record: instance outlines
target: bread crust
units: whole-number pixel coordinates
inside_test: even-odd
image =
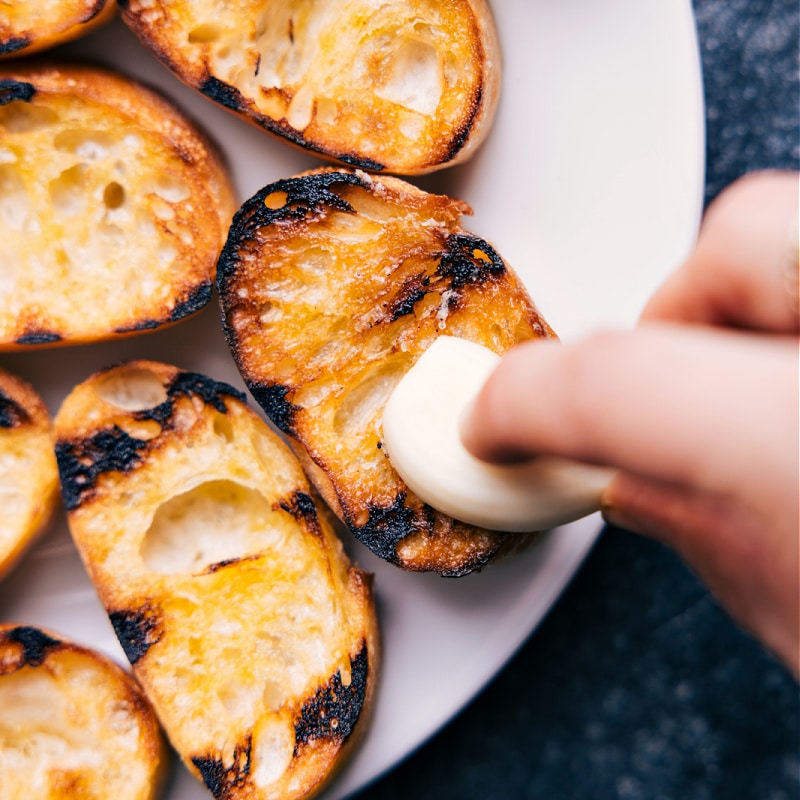
[[[500,48],[491,10],[486,0],[453,0],[442,4],[422,0],[378,4],[357,0],[334,3],[299,4],[280,0],[252,0],[183,2],[174,0],[127,0],[122,12],[124,20],[153,52],[188,85],[252,123],[301,148],[337,162],[371,170],[410,175],[425,173],[468,160],[487,135],[492,123],[500,92]]]
[[[41,397],[30,384],[0,368],[0,508],[0,580],[7,575],[40,534],[46,529],[59,499],[58,476],[53,449],[50,414]]]
[[[33,2],[20,2],[4,3],[0,9],[0,60],[36,54],[85,35],[113,19],[117,10],[114,0],[37,0]]]
[[[220,800],[305,798],[317,793],[345,761],[365,729],[379,665],[378,635],[370,577],[351,564],[290,450],[245,403],[242,393],[209,378],[150,361],[135,361],[98,373],[74,389],[55,416],[56,450],[70,531],[134,671],[154,706],[169,737],[187,767]]]
[[[218,265],[218,287],[226,337],[244,381],[270,418],[290,439],[312,482],[342,521],[377,555],[405,569],[461,576],[522,545],[525,539],[473,527],[441,514],[418,499],[395,472],[382,449],[381,415],[392,388],[438,335],[447,334],[473,340],[501,354],[523,339],[556,336],[534,306],[521,281],[488,242],[462,229],[459,219],[471,209],[461,201],[425,192],[397,178],[326,168],[268,185],[245,203],[236,215]]]
[[[39,627],[0,623],[0,768],[4,800],[105,800],[157,800],[168,771],[169,754],[155,715],[135,680],[106,656]]]
[[[165,97],[135,82],[105,70],[69,65],[24,64],[0,64],[0,149],[8,155],[0,166],[0,233],[4,241],[4,274],[0,286],[0,351],[95,341],[141,333],[177,322],[203,308],[211,296],[215,262],[235,205],[233,189],[220,153],[207,137]]]

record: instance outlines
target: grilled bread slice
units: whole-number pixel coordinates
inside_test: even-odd
[[[136,83],[104,71],[73,66],[35,67],[26,63],[0,66],[0,239],[0,350],[50,344],[83,342],[140,332],[178,321],[205,305],[210,297],[216,259],[236,203],[225,168],[215,148],[169,101]]]
[[[0,510],[0,579],[11,570],[23,553],[46,527],[59,497],[57,468],[53,450],[50,415],[43,401],[32,386],[4,370],[0,369]]]
[[[113,18],[116,13],[116,3],[111,0],[30,0],[26,2],[0,2],[0,58],[16,57],[40,52],[54,46],[82,36]]]
[[[37,627],[5,624],[0,625],[0,784],[3,800],[154,800],[159,796],[169,764],[169,753],[155,715],[134,678],[105,656]]]
[[[500,354],[522,339],[555,336],[533,305],[523,285],[490,244],[460,228],[460,216],[471,211],[464,202],[424,192],[399,179],[327,167],[269,185],[245,203],[236,215],[218,265],[218,284],[226,337],[244,380],[275,425],[290,437],[305,469],[328,504],[361,541],[381,557],[406,569],[460,575],[481,567],[499,553],[522,543],[520,539],[466,525],[433,510],[410,492],[382,451],[381,414],[392,389],[436,337],[446,334],[476,341]]]
[[[154,362],[131,362],[95,375],[72,391],[55,417],[56,447],[65,504],[73,537],[136,675],[151,700],[172,743],[189,768],[219,800],[307,798],[316,792],[343,762],[365,724],[378,664],[376,624],[369,576],[351,566],[328,520],[318,509],[300,465],[285,444],[230,386]]]
[[[321,156],[366,169],[404,174],[424,173],[467,160],[489,132],[500,87],[500,52],[494,23],[487,0],[450,0],[444,4],[422,1],[376,3],[371,0],[346,0],[334,3],[300,3],[293,0],[203,0],[192,2],[176,0],[125,0],[122,17],[145,44],[186,83],[251,122]]]

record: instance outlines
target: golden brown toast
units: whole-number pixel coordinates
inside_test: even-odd
[[[350,564],[327,518],[319,510],[300,466],[286,445],[230,386],[162,364],[139,360],[96,374],[73,390],[55,417],[56,450],[71,533],[121,643],[177,752],[219,800],[286,800],[314,795],[346,759],[365,724],[378,669],[377,628],[369,577]]]
[[[24,625],[0,624],[0,786],[4,800],[154,800],[159,796],[169,764],[169,754],[154,713],[135,680],[105,655],[68,641],[45,629]]]
[[[271,184],[247,201],[236,215],[218,265],[218,286],[227,340],[246,384],[276,426],[290,438],[309,476],[335,513],[375,554],[406,569],[461,575],[481,567],[499,553],[520,544],[522,539],[469,526],[435,511],[412,494],[382,452],[381,414],[392,389],[436,337],[446,334],[476,341],[500,354],[522,340],[555,335],[536,310],[520,280],[490,244],[462,229],[459,218],[471,209],[463,202],[424,192],[399,179],[345,170],[323,169]]]
[[[84,342],[141,332],[176,322],[199,310],[210,298],[216,260],[236,202],[224,165],[215,148],[176,107],[159,95],[130,80],[101,70],[71,66],[33,66],[27,63],[0,65],[0,238],[0,349],[14,349],[51,344]]]
[[[289,0],[207,0],[179,1],[125,0],[122,12],[125,21],[148,47],[186,83],[238,115],[293,144],[339,162],[366,169],[404,174],[424,173],[467,160],[484,139],[492,123],[500,86],[500,54],[494,22],[487,0],[452,0],[440,3],[416,0],[380,4],[366,0],[304,4]]]
[[[109,21],[116,15],[116,3],[112,0],[27,0],[26,2],[12,1],[0,3],[0,59],[28,55],[39,52],[82,36]]]
[[[0,510],[0,579],[11,570],[24,552],[46,527],[59,497],[58,474],[53,449],[50,415],[43,401],[32,386],[4,370],[0,369]]]

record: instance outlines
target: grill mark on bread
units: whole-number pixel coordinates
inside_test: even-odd
[[[246,397],[243,393],[226,383],[214,380],[200,373],[188,372],[179,372],[168,389],[168,396],[173,399],[180,394],[188,396],[195,395],[202,399],[204,403],[211,405],[222,414],[227,413],[227,406],[223,399],[226,395],[246,404]]]
[[[40,666],[46,658],[48,651],[55,647],[61,646],[62,642],[48,635],[39,629],[31,626],[19,626],[0,633],[0,645],[4,641],[13,643],[21,646],[21,657],[17,659],[0,659],[0,675],[10,674],[25,666],[36,667]]]
[[[328,171],[279,180],[262,188],[244,203],[234,216],[225,247],[222,251],[217,268],[218,283],[226,281],[235,270],[238,260],[237,253],[245,236],[254,234],[259,228],[275,223],[296,219],[306,219],[310,214],[329,208],[337,211],[355,213],[352,205],[330,188],[337,184],[344,184],[368,187],[366,180],[357,172]],[[270,196],[280,197],[282,201],[273,206],[265,203]]]
[[[60,334],[54,332],[38,331],[31,331],[20,336],[15,339],[16,344],[23,345],[39,345],[55,343],[61,341],[62,337]]]
[[[295,746],[294,755],[297,756],[302,747],[315,740],[325,739],[343,742],[349,737],[358,721],[366,695],[368,671],[369,667],[366,643],[362,641],[362,646],[355,658],[350,659],[350,683],[344,686],[340,670],[334,674],[326,685],[318,688],[313,698],[304,704],[295,725]]]
[[[222,81],[214,76],[208,75],[200,84],[198,88],[201,93],[213,101],[227,108],[238,112],[246,109],[246,104],[240,91],[235,87]]]
[[[413,314],[415,304],[424,298],[430,285],[430,278],[426,275],[415,275],[404,283],[391,302],[387,303],[387,316],[389,322],[394,322],[407,314]]]
[[[234,112],[245,115],[256,122],[261,127],[284,138],[292,144],[312,152],[336,159],[351,166],[378,172],[385,170],[385,165],[369,158],[346,152],[337,152],[308,140],[295,128],[289,125],[284,119],[276,120],[259,112],[251,100],[245,98],[238,88],[223,81],[212,75],[208,74],[199,84],[198,88],[200,92],[213,101]],[[281,95],[286,96],[286,92],[278,91]]]
[[[477,87],[473,101],[469,109],[469,114],[460,127],[455,131],[449,145],[442,163],[447,163],[453,160],[468,141],[476,122],[482,107],[484,92],[483,82]]]
[[[114,331],[115,333],[122,334],[131,333],[159,328],[166,323],[179,321],[201,310],[209,303],[212,293],[213,284],[210,280],[203,282],[192,288],[187,297],[177,302],[166,318],[137,320],[133,325],[117,327]]]
[[[32,421],[30,415],[26,409],[12,398],[6,394],[0,389],[0,428],[9,429],[19,427]]]
[[[93,7],[87,11],[87,13],[81,21],[84,24],[89,22],[95,18],[104,8],[108,0],[96,0],[96,1]]]
[[[479,284],[502,276],[507,270],[501,257],[485,240],[467,233],[454,233],[447,238],[447,251],[442,257],[437,268],[437,274],[450,280],[453,288],[458,289],[470,284]]]
[[[416,510],[406,506],[406,492],[399,492],[392,505],[388,507],[371,504],[367,504],[368,520],[361,526],[351,517],[345,520],[356,537],[378,556],[392,563],[399,563],[396,553],[396,545],[407,536],[421,529],[430,531],[433,522],[423,510]]]
[[[67,511],[73,511],[94,495],[97,479],[102,473],[111,471],[128,472],[135,468],[141,463],[143,456],[142,452],[147,446],[146,442],[136,439],[117,426],[111,429],[103,430],[88,438],[72,441],[57,441],[55,450],[61,482],[64,505]]]
[[[19,37],[13,37],[3,41],[0,41],[0,56],[12,54],[29,46],[32,41],[30,37],[21,36]]]
[[[118,426],[114,426],[98,431],[90,437],[73,441],[61,440],[56,442],[55,450],[61,482],[64,505],[67,512],[76,509],[94,495],[98,478],[106,472],[129,472],[139,467],[144,461],[148,452],[157,446],[159,437],[146,441],[134,437]],[[199,373],[179,372],[167,388],[167,398],[163,403],[148,409],[130,412],[131,418],[137,421],[155,421],[164,430],[170,428],[177,398],[195,396],[224,415],[228,411],[223,397],[230,396],[246,403],[244,394],[225,383],[213,380]]]
[[[199,311],[207,305],[211,299],[213,282],[209,280],[203,282],[192,288],[188,296],[176,304],[169,317],[170,321],[177,321],[187,316],[189,316]]]
[[[157,609],[145,603],[134,609],[125,609],[110,611],[108,615],[121,646],[129,662],[134,665],[144,657],[152,646],[160,640],[163,634],[160,618]]]
[[[322,535],[314,502],[311,496],[305,492],[296,490],[288,500],[282,500],[279,504],[281,508],[291,514],[297,521],[302,523],[313,533],[317,536]]]
[[[273,384],[253,384],[249,386],[251,392],[258,403],[263,409],[269,418],[282,432],[290,435],[294,433],[294,417],[301,408],[286,398],[291,389],[281,384],[275,383]]]
[[[199,771],[205,785],[217,800],[227,800],[233,797],[236,789],[246,782],[250,772],[252,744],[252,735],[247,735],[241,743],[236,745],[234,752],[233,762],[230,767],[226,767],[222,760],[213,756],[200,756],[192,757],[191,761]]]

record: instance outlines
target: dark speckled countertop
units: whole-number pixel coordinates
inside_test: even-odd
[[[587,798],[633,800],[794,800],[800,797],[800,694],[790,674],[730,620],[677,557],[658,544],[616,529],[607,529],[551,613],[494,681],[442,731],[387,775],[359,795],[358,800],[494,800]],[[706,202],[743,173],[762,168],[800,168],[800,143],[798,63],[800,8],[796,0],[694,0],[704,70],[707,132]]]

